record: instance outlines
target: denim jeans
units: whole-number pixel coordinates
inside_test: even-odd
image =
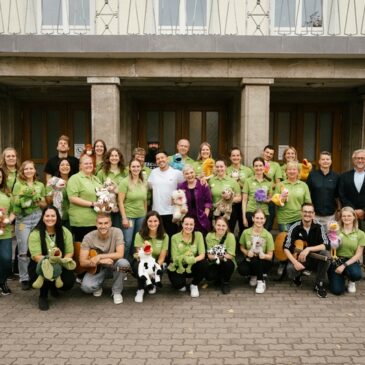
[[[28,268],[29,262],[30,260],[28,256],[28,238],[31,231],[38,223],[41,217],[42,213],[40,209],[24,217],[17,217],[15,225],[15,232],[17,240],[18,248],[18,256],[19,278],[20,281],[29,281]]]
[[[145,217],[141,217],[139,218],[128,218],[128,220],[133,223],[131,223],[132,227],[126,228],[123,227],[122,229],[125,242],[125,245],[124,258],[129,259],[129,257],[133,255],[134,241],[135,236],[137,232],[139,232]]]
[[[361,280],[362,276],[361,268],[360,264],[356,262],[346,267],[342,274],[337,274],[335,271],[336,267],[332,264],[329,269],[328,272],[330,290],[334,295],[339,295],[345,292],[345,281],[346,277],[351,281],[355,282]]]
[[[90,294],[101,288],[104,281],[109,278],[113,278],[112,293],[115,294],[121,294],[123,287],[123,282],[125,274],[121,271],[114,271],[111,269],[105,267],[101,267],[100,271],[95,274],[91,274],[87,273],[82,280],[81,289],[83,291]],[[123,258],[118,260],[114,263],[114,266],[120,268],[125,267],[129,267],[130,265],[126,259]]]
[[[11,275],[12,271],[12,238],[9,238],[5,239],[0,239],[0,284],[3,284],[10,275]]]

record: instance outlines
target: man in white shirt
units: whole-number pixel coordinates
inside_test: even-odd
[[[184,180],[181,171],[171,168],[168,163],[168,157],[165,151],[158,151],[156,154],[156,163],[159,168],[153,169],[148,179],[149,188],[152,189],[152,209],[158,212],[161,216],[166,232],[170,237],[177,232],[178,226],[172,222],[173,208],[171,199],[173,191],[177,189],[177,185]]]

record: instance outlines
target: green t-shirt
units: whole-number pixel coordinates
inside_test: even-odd
[[[192,253],[196,257],[202,254],[205,254],[205,249],[203,236],[202,236],[201,232],[195,232],[194,235],[195,237],[194,242],[184,242],[182,235],[182,231],[172,236],[171,241],[171,258],[173,262],[177,256],[188,254],[186,253]]]
[[[288,179],[287,178],[286,173],[286,168],[287,164],[283,164],[282,166],[281,164],[282,178],[284,180]],[[302,164],[300,163],[298,163],[298,171],[299,175],[298,175],[300,178],[301,168]]]
[[[311,198],[309,190],[307,184],[299,180],[298,179],[295,183],[291,183],[287,180],[279,183],[276,187],[276,192],[280,193],[282,187],[288,189],[288,199],[284,206],[277,207],[277,218],[279,224],[287,224],[295,222],[301,220],[301,208],[304,203],[311,203]]]
[[[192,163],[192,165],[193,167],[197,177],[199,177],[203,174],[202,171],[203,161],[199,160],[201,161],[196,161]]]
[[[220,178],[216,176],[213,176],[213,177],[209,179],[209,186],[211,190],[212,195],[213,205],[215,206],[217,202],[221,199],[221,195],[223,190],[230,187],[233,190],[234,194],[240,194],[241,190],[239,185],[237,181],[230,177],[225,175],[224,177]]]
[[[269,172],[265,174],[272,179],[273,183],[277,183],[276,182],[277,179],[282,180],[282,171],[280,166],[279,163],[273,161],[269,161],[271,162],[268,162],[270,167]]]
[[[347,234],[342,230],[340,230],[340,232],[339,236],[341,239],[341,243],[339,247],[336,251],[337,256],[342,257],[344,257],[348,259],[354,256],[358,247],[361,246],[365,246],[365,233],[358,229],[357,230],[353,230],[351,233]]]
[[[242,165],[241,164],[239,169],[235,169],[232,165],[228,167],[226,171],[227,176],[229,176],[238,181],[241,187],[242,188],[246,179],[252,176],[253,176],[253,171],[249,167]]]
[[[45,193],[45,188],[44,184],[38,181],[34,181],[32,185],[30,186],[24,181],[18,179],[14,185],[13,194],[13,203],[14,213],[18,216],[26,216],[31,214],[36,211],[40,210],[40,207],[30,197],[30,193],[32,193],[34,197],[39,197],[44,201]],[[27,206],[24,205],[25,202],[29,202],[30,205],[26,204]]]
[[[28,241],[29,249],[32,258],[35,256],[42,255],[41,241],[39,231],[36,229],[30,233]],[[63,229],[64,242],[65,248],[64,247],[63,258],[67,254],[73,254],[74,252],[73,240],[71,232],[65,227],[62,227]],[[47,249],[50,249],[51,243],[55,244],[56,240],[56,235],[52,240],[47,233],[46,236],[46,241]]]
[[[144,183],[139,183],[136,185],[129,185],[129,176],[121,181],[119,188],[119,192],[125,193],[124,205],[126,216],[129,218],[138,218],[142,217],[146,215],[145,204],[147,200],[147,185]]]
[[[5,209],[4,213],[7,218],[12,210],[12,198],[9,194],[9,196],[2,192],[0,192],[0,208]],[[6,224],[4,228],[4,233],[0,236],[0,240],[5,239],[11,238],[12,236],[12,227],[10,224]]]
[[[151,238],[147,241],[151,244],[152,248],[152,255],[155,260],[158,260],[160,254],[163,250],[167,251],[168,249],[169,238],[167,234],[165,234],[163,239]],[[135,237],[134,246],[136,248],[143,247],[144,243],[145,240],[141,237],[140,233],[137,233]]]
[[[183,158],[184,164],[185,165],[187,165],[188,164],[193,166],[195,162],[196,161],[191,158],[192,157],[187,156],[184,160]],[[169,163],[172,162],[173,158],[173,155],[172,155],[168,157],[168,161]]]
[[[104,170],[102,168],[97,174],[97,176],[102,184],[106,181],[107,178],[110,178],[118,187],[122,180],[128,176],[128,171],[126,168],[124,171],[120,172],[116,172],[110,171],[106,174]]]
[[[224,246],[228,254],[232,256],[232,260],[236,266],[235,254],[236,250],[236,242],[235,237],[233,233],[228,232],[225,241],[223,242],[223,246]],[[206,240],[207,250],[208,250],[217,245],[220,244],[221,238],[217,237],[215,232],[209,232],[206,236]]]
[[[265,229],[263,229],[261,233],[258,237],[262,238],[261,239],[262,249],[265,254],[269,253],[269,252],[274,250],[274,243],[273,238],[270,232]],[[256,235],[253,234],[253,227],[252,227],[243,231],[239,241],[240,245],[242,245],[246,250],[250,250],[252,245],[252,237]]]
[[[101,172],[103,165],[103,161],[100,161],[96,163],[95,174],[96,176],[99,172],[100,170]]]
[[[70,203],[68,199],[67,192],[66,188],[65,188],[62,193],[63,194],[62,207],[62,220],[65,221],[69,219],[69,212],[68,214]],[[50,195],[51,195],[52,189],[50,186],[46,186],[46,192],[47,196]]]
[[[78,197],[86,200],[92,202],[96,202],[97,199],[96,194],[96,189],[102,186],[98,178],[95,175],[87,176],[81,171],[76,174],[72,175],[68,181],[67,186],[67,193],[68,197]],[[71,226],[80,227],[90,227],[96,225],[96,217],[97,215],[93,208],[89,207],[84,207],[76,205],[70,202],[69,214],[70,224]]]
[[[13,189],[14,188],[15,182],[17,175],[17,171],[10,172],[9,170],[7,177],[7,187],[10,193]]]
[[[263,210],[265,215],[269,215],[268,204],[263,202],[257,202],[255,198],[255,193],[258,189],[262,189],[266,190],[268,196],[272,196],[273,182],[265,179],[260,182],[253,176],[246,180],[243,187],[242,192],[248,195],[248,198],[246,212],[254,213],[259,207]]]

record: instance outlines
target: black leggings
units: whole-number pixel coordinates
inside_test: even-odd
[[[193,278],[192,283],[193,285],[197,285],[202,281],[206,274],[207,264],[206,260],[201,260],[203,261],[196,262],[192,267],[192,272],[191,274],[185,273],[180,274],[176,272],[177,271],[172,272],[168,269],[168,276],[172,285],[175,289],[179,289],[183,288],[186,284],[186,278]]]
[[[221,261],[220,264],[213,263],[208,265],[208,267],[206,273],[206,280],[209,281],[221,281],[227,283],[229,282],[233,273],[235,269],[235,266],[232,260],[229,260],[225,261]]]
[[[229,228],[232,233],[234,233],[235,227],[238,221],[239,231],[238,237],[240,237],[244,229],[242,213],[242,204],[240,203],[234,203],[232,206],[232,211],[230,219],[228,223],[229,224]]]
[[[257,280],[263,280],[263,274],[267,274],[271,267],[272,262],[267,260],[263,260],[258,257],[249,258],[245,257],[243,261],[238,265],[237,271],[243,276],[257,276]]]

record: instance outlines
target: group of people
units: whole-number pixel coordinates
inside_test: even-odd
[[[269,145],[264,148],[262,154],[254,159],[252,168],[242,165],[243,156],[239,148],[232,148],[229,155],[229,164],[222,158],[214,160],[209,142],[202,143],[196,161],[188,155],[190,144],[186,138],[178,141],[177,150],[183,162],[182,170],[171,167],[172,156],[159,149],[156,141],[150,144],[147,152],[140,147],[134,149],[132,158],[126,167],[122,152],[117,148],[107,149],[104,141],[96,140],[90,153],[81,154],[80,160],[69,155],[69,138],[61,135],[57,145],[58,154],[47,162],[44,170],[47,183],[55,175],[64,181],[61,206],[55,204],[55,196],[49,187],[38,180],[34,161],[24,161],[20,166],[15,148],[5,148],[0,163],[0,285],[3,296],[12,293],[6,282],[12,273],[12,239],[15,231],[19,279],[23,290],[28,290],[49,263],[60,265],[62,286],[52,279],[46,279],[40,289],[39,309],[48,310],[48,293],[58,297],[58,289],[67,290],[78,280],[83,291],[97,297],[102,295],[104,279],[113,277],[112,294],[115,305],[123,302],[122,292],[125,275],[130,271],[137,279],[136,303],[143,302],[145,293],[155,294],[158,284],[146,285],[145,277],[139,275],[139,250],[152,245],[152,255],[160,268],[159,274],[166,272],[173,287],[181,291],[190,290],[191,297],[199,297],[199,285],[204,279],[213,283],[225,294],[230,293],[230,280],[235,270],[245,277],[258,295],[266,291],[266,279],[274,260],[275,244],[271,232],[276,215],[279,232],[288,232],[281,248],[285,258],[278,267],[299,287],[303,276],[315,270],[316,276],[314,289],[319,297],[326,297],[325,283],[327,274],[331,293],[356,292],[356,282],[362,278],[360,263],[365,243],[363,228],[365,205],[365,150],[356,150],[353,155],[354,170],[339,175],[331,170],[331,154],[326,151],[320,153],[317,170],[313,169],[307,177],[302,174],[303,167],[298,161],[295,148],[290,146],[283,153],[283,166],[273,160],[275,149]],[[96,213],[97,191],[109,179],[117,186],[117,209],[110,213]],[[171,196],[177,188],[185,192],[187,210],[179,221],[174,220]],[[337,219],[339,224],[337,254],[330,255],[330,241],[327,236],[327,225]],[[228,188],[231,192],[229,214],[212,214]],[[73,258],[77,243],[78,251],[79,275],[75,275]],[[213,171],[208,177],[204,166],[209,159],[214,165]],[[299,249],[297,244],[299,239],[306,244]],[[60,254],[54,255],[54,248],[60,249]],[[275,195],[279,203],[273,204]]]

